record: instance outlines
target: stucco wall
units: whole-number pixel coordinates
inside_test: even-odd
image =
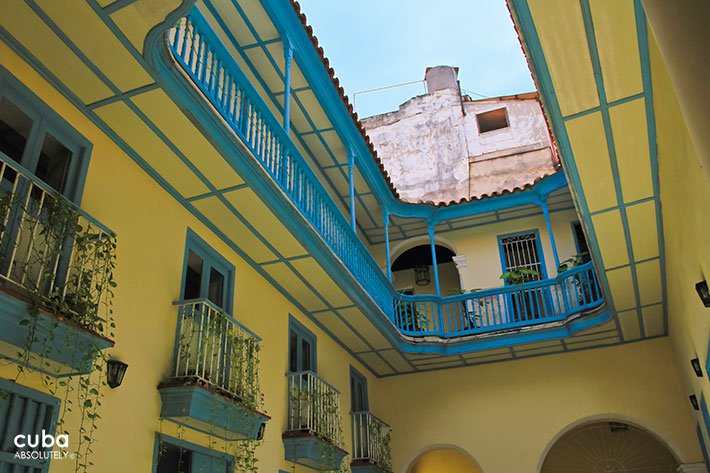
[[[523,186],[541,176],[554,172],[555,167],[547,129],[539,103],[533,99],[461,101],[458,89],[447,88],[413,98],[401,106],[399,110],[365,119],[363,123],[386,169],[403,200],[413,202],[423,201],[446,202],[459,200]],[[505,107],[510,126],[496,130],[480,133],[476,115]]]
[[[669,320],[669,331],[686,395],[695,393],[700,401],[702,392],[708,399],[710,392],[707,370],[704,377],[698,378],[691,369],[689,360],[698,356],[703,367],[707,366],[710,328],[709,309],[704,307],[695,290],[695,284],[704,279],[710,279],[710,226],[706,204],[710,201],[710,184],[687,127],[665,65],[653,40],[650,45],[658,151],[660,187],[665,245],[666,276]],[[690,403],[686,402],[684,407],[691,412],[700,425],[704,425],[699,411],[690,411]],[[710,445],[710,436],[705,432],[706,445]]]
[[[466,256],[466,266],[458,269],[463,289],[481,289],[502,286],[503,282],[500,279],[503,269],[498,239],[500,235],[536,230],[539,234],[547,276],[554,277],[557,273],[551,243],[544,218],[541,214],[537,216],[521,218],[464,229],[436,234],[436,242],[449,248],[458,256]],[[563,261],[577,253],[571,224],[579,219],[574,209],[550,213],[550,218],[559,258]],[[422,236],[390,245],[392,262],[403,252],[414,246],[430,243],[428,236]],[[449,286],[454,287],[459,283],[448,273],[441,272],[440,277],[442,294],[446,296]],[[386,268],[384,244],[371,246],[372,253],[381,267]],[[399,283],[395,279],[395,286],[400,288]]]
[[[462,449],[474,458],[484,473],[539,472],[546,451],[560,434],[587,420],[618,420],[630,422],[651,431],[673,451],[681,463],[702,461],[702,456],[695,440],[694,425],[686,407],[687,399],[674,364],[672,352],[668,338],[614,347],[570,353],[385,379],[379,383],[379,397],[374,400],[375,408],[392,427],[394,473],[403,473],[420,452],[438,445],[452,445]],[[391,408],[393,400],[398,408]]]
[[[260,378],[266,411],[272,418],[267,427],[264,442],[257,450],[260,472],[290,471],[291,465],[285,461],[281,434],[286,428],[288,390],[286,377],[288,353],[288,316],[293,315],[317,336],[318,373],[341,392],[341,412],[346,445],[350,448],[350,399],[349,372],[352,365],[370,380],[370,398],[379,396],[373,376],[338,344],[308,319],[276,289],[166,192],[91,122],[4,44],[0,44],[0,63],[59,114],[93,144],[82,208],[118,234],[116,280],[118,284],[114,305],[116,345],[108,354],[129,364],[123,384],[117,389],[106,389],[98,429],[92,434],[95,439],[92,472],[152,472],[156,431],[219,450],[234,452],[233,446],[187,429],[177,429],[175,424],[158,419],[161,405],[157,385],[169,373],[174,347],[177,311],[172,302],[180,299],[187,229],[191,228],[213,248],[235,266],[234,309],[236,319],[263,338],[260,356]],[[44,392],[49,390],[36,372],[19,376],[18,382]],[[74,448],[78,439],[78,416],[74,413],[67,414],[65,427],[70,433],[70,447]],[[74,460],[53,460],[50,473],[74,472]],[[14,379],[18,372],[12,364],[1,363],[0,377]],[[56,395],[63,397],[63,388]]]

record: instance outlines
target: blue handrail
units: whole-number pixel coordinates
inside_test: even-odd
[[[356,235],[321,183],[267,106],[199,10],[194,8],[189,15],[167,33],[167,42],[173,56],[235,133],[242,139],[267,172],[348,269],[358,282],[388,317],[392,316],[394,291],[372,256]]]
[[[404,334],[412,336],[436,336],[448,338],[516,328],[564,320],[576,314],[594,309],[602,305],[604,300],[592,263],[592,261],[560,273],[556,277],[526,283],[470,292],[453,296],[441,297],[433,295],[399,295],[395,304],[395,325]]]
[[[423,296],[406,296],[396,291],[360,239],[282,127],[200,11],[194,9],[166,34],[167,44],[175,60],[206,97],[229,126],[252,152],[263,168],[317,232],[365,291],[402,334],[415,336],[432,335],[446,338],[555,321],[601,305],[603,299],[591,263],[564,272],[556,278],[449,297]],[[583,292],[575,298],[572,285],[594,293]]]

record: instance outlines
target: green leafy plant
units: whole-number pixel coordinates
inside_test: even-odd
[[[507,271],[503,273],[500,277],[508,285],[520,285],[526,282],[528,282],[537,278],[541,275],[539,271],[527,268],[516,268]]]
[[[582,253],[574,255],[567,259],[561,262],[558,268],[558,274],[574,267],[580,266],[584,264],[589,261],[589,252],[582,252]]]
[[[164,384],[198,385],[247,408],[251,411],[263,412],[263,395],[260,390],[259,375],[259,353],[261,348],[259,340],[241,328],[221,309],[207,301],[200,300],[183,303],[180,310],[181,321],[177,339],[177,357],[175,361],[176,369],[168,379],[164,380]],[[256,449],[262,442],[258,438],[231,442],[226,442],[222,451],[230,453],[234,458],[234,471],[255,473],[257,469]],[[209,407],[212,411],[211,418],[230,415],[225,404],[214,399]],[[211,448],[218,451],[221,447],[214,442],[214,438],[210,435]],[[246,413],[244,413],[244,425],[253,424]],[[223,406],[225,412],[217,412],[219,403]],[[230,436],[225,424],[225,438]],[[257,432],[251,432],[255,437]]]
[[[94,464],[90,461],[95,430],[101,417],[99,413],[105,380],[106,353],[98,346],[99,337],[114,338],[113,299],[116,240],[114,235],[90,220],[60,194],[41,187],[17,171],[13,178],[21,181],[15,192],[3,194],[0,198],[0,283],[6,291],[19,294],[30,301],[27,318],[20,321],[27,331],[25,342],[17,354],[17,380],[23,372],[38,371],[45,373],[52,371],[48,355],[67,354],[76,366],[90,367],[88,374],[58,378],[48,374],[42,374],[42,381],[51,394],[63,398],[56,430],[62,433],[66,414],[76,412],[79,416],[79,429],[72,435],[76,438],[75,471],[87,471]],[[88,339],[82,332],[93,334],[87,347],[79,341]]]

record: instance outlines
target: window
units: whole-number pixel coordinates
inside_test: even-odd
[[[207,299],[231,315],[233,303],[234,267],[193,232],[189,230],[188,231],[182,289],[182,300]]]
[[[498,109],[476,114],[476,118],[480,134],[509,127],[508,118],[506,108]]]
[[[154,463],[154,473],[228,473],[232,471],[233,457],[198,445],[174,438],[162,435],[157,437],[156,457]]]
[[[20,165],[55,190],[77,204],[80,199],[87,167],[90,144],[36,96],[8,73],[0,68],[0,160],[11,160]],[[7,170],[2,177],[3,184],[14,183],[14,171]]]
[[[351,412],[363,412],[369,410],[369,403],[367,385],[367,379],[352,366],[350,370],[351,405]]]
[[[522,274],[520,279],[516,282],[510,279],[505,280],[506,285],[535,281],[546,278],[546,273],[542,250],[540,246],[538,233],[536,230],[512,235],[499,236],[499,241],[503,272],[514,272],[521,269],[532,270],[538,274]],[[505,310],[508,315],[510,322],[520,322],[534,320],[544,313],[546,305],[543,289],[522,289],[505,296]]]
[[[290,316],[289,323],[289,371],[293,373],[304,371],[311,371],[316,372],[316,336],[295,319]]]
[[[55,398],[7,380],[0,378],[0,439],[4,439],[0,445],[0,471],[20,471],[28,473],[38,473],[46,471],[46,460],[27,460],[15,459],[15,453],[24,451],[31,452],[43,450],[40,447],[15,447],[14,438],[20,434],[23,438],[23,443],[34,443],[37,435],[41,436],[43,431],[48,434],[53,434],[55,430],[59,401]]]
[[[529,269],[537,272],[538,276],[529,276],[528,280],[538,280],[546,277],[546,273],[542,251],[539,241],[539,236],[537,231],[527,232],[499,237],[499,241],[502,263],[504,272],[520,269]]]

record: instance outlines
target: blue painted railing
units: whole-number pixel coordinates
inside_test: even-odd
[[[396,326],[404,334],[414,336],[426,336],[455,337],[516,328],[564,320],[573,315],[599,307],[604,301],[592,262],[560,272],[558,277],[514,285],[475,291],[453,296],[439,297],[432,295],[400,295],[396,304],[394,320]]]
[[[556,321],[599,305],[604,301],[591,264],[570,270],[553,279],[448,297],[402,295],[395,290],[312,170],[309,164],[294,145],[281,125],[199,10],[195,9],[166,34],[167,44],[175,60],[206,97],[225,121],[251,151],[261,165],[383,312],[403,334],[416,336],[429,335],[453,337]],[[592,291],[589,295],[585,292],[582,300],[575,299],[573,286],[578,283]]]
[[[249,148],[267,172],[348,269],[362,287],[388,316],[392,317],[394,292],[377,264],[350,226],[312,170],[308,163],[296,148],[276,118],[235,62],[232,56],[197,9],[193,9],[189,15],[167,33],[167,41],[174,58],[205,95],[223,118]]]

